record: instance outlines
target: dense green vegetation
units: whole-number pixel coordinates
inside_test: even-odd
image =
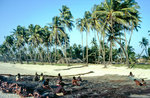
[[[98,5],[94,5],[91,11],[85,11],[83,18],[79,18],[74,21],[73,16],[68,6],[62,6],[62,9],[60,9],[60,16],[54,16],[51,23],[43,27],[36,25],[30,24],[27,28],[19,25],[13,30],[13,34],[5,37],[5,40],[1,46],[0,44],[0,58],[5,62],[10,62],[8,61],[24,63],[22,62],[33,63],[55,63],[62,58],[66,58],[66,63],[69,64],[71,60],[67,58],[75,59],[79,58],[88,65],[88,63],[103,63],[107,68],[107,64],[118,63],[126,63],[127,66],[130,67],[129,64],[133,64],[137,62],[137,59],[141,58],[143,51],[147,52],[145,57],[147,59],[149,58],[150,50],[148,47],[148,39],[144,38],[139,42],[143,50],[140,55],[136,55],[133,48],[130,44],[132,38],[133,30],[138,30],[141,21],[140,18],[139,8],[140,8],[135,0],[106,0]],[[81,33],[82,37],[82,41],[81,45],[73,44],[75,45],[70,46],[70,39],[66,31],[71,31],[76,27]],[[90,32],[95,32],[96,38],[93,38],[91,42],[91,47],[89,47],[88,42],[88,36]],[[86,47],[83,46],[83,33],[86,32]],[[131,35],[127,39],[127,33]]]

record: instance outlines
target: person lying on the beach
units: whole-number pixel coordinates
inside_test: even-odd
[[[39,81],[38,75],[36,71],[34,78],[32,79],[35,81]]]
[[[138,80],[134,79],[134,83],[135,82],[137,86],[142,86],[142,82],[141,84]]]
[[[30,93],[29,93],[25,87],[22,87],[21,90],[22,91],[18,94],[22,97],[29,97],[34,96]]]
[[[50,96],[48,95],[54,92],[52,91],[51,93],[51,90],[49,89],[42,88],[44,87],[42,86],[43,87],[39,86],[41,87],[36,88],[33,93],[34,98],[50,98],[47,96]]]
[[[59,96],[60,95],[65,95],[66,93],[65,89],[63,88],[65,84],[66,83],[61,82],[60,83],[57,88],[55,93],[57,93],[55,94]]]
[[[78,82],[77,84],[78,80],[74,77],[73,76],[72,85],[77,86],[79,86]]]
[[[10,92],[9,91],[9,84],[6,82],[2,82],[1,86],[1,90],[6,93]]]
[[[40,81],[44,81],[44,76],[42,72],[40,76]]]
[[[146,86],[146,81],[145,83],[144,79],[142,79],[142,86]]]

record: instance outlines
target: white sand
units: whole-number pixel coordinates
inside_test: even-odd
[[[88,67],[82,66],[84,65],[68,66],[70,67],[66,66],[62,66],[46,65],[36,65],[18,64],[2,63],[0,63],[0,74],[11,74],[16,75],[17,73],[24,74],[32,74],[34,75],[36,71],[39,75],[42,72],[47,75],[52,75],[56,76],[59,73],[61,73],[62,76],[67,75],[74,75],[78,74],[87,73],[91,71],[94,73],[90,73],[88,74],[82,75],[82,77],[85,76],[83,77],[90,76],[100,76],[108,74],[112,74],[115,75],[113,74],[122,75],[128,75],[131,70],[132,72],[135,76],[135,77],[139,78],[150,79],[150,69],[129,69],[126,67],[118,67],[108,66],[108,68],[103,68],[103,65],[89,65]]]

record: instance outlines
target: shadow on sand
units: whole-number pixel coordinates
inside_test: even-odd
[[[78,68],[88,67],[84,65],[81,66],[73,67],[71,67],[63,69],[55,69],[55,71],[68,70]]]

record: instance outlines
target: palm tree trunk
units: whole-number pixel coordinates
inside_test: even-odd
[[[36,64],[36,51],[34,54],[34,64]]]
[[[88,66],[88,33],[86,31],[86,66]]]
[[[111,58],[111,65],[113,60],[112,57],[112,41],[111,43],[111,48],[110,46],[111,52],[110,56]]]
[[[51,45],[50,48],[49,52],[50,51],[49,59],[50,63],[52,63],[51,60]]]
[[[110,46],[109,59],[109,64],[112,64],[112,42],[110,40]]]
[[[97,37],[100,45],[99,48],[99,53],[98,62],[100,62],[100,58],[101,48],[101,40],[102,36],[99,40],[99,36],[97,31]]]
[[[120,47],[122,50],[125,56],[127,57],[126,51],[125,50],[122,46],[120,42],[115,39],[115,40],[120,46]]]
[[[103,54],[103,60],[104,68],[107,68],[107,66],[105,62],[105,50],[104,39],[104,35],[103,37],[103,50],[102,48],[103,52],[102,50]]]
[[[48,63],[50,63],[50,59],[49,52],[49,47],[47,45],[47,57]]]
[[[127,43],[126,34],[124,30],[125,41],[125,45],[126,55],[126,63],[129,69],[129,66],[130,68],[129,64],[128,51],[128,47]]]
[[[140,58],[145,49],[144,48],[139,56],[139,58]]]
[[[128,47],[130,44],[133,33],[133,31],[131,31],[130,38],[129,37]]]
[[[20,63],[23,64],[21,56],[21,50],[20,53]]]
[[[63,48],[60,41],[59,40],[58,38],[58,42],[60,46],[65,57],[66,58],[67,57]],[[68,62],[67,58],[66,61],[66,62],[69,67],[70,64]]]
[[[82,59],[84,63],[84,52],[83,41],[83,32],[82,34],[82,39],[81,37],[82,41]]]

